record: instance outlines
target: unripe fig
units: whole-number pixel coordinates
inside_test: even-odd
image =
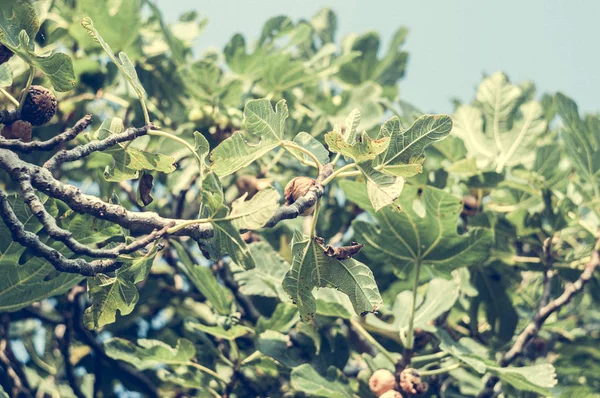
[[[388,391],[393,390],[396,384],[396,380],[394,374],[390,371],[386,369],[377,369],[372,375],[369,380],[369,387],[374,394],[379,397],[383,394]]]
[[[24,102],[21,114],[22,119],[29,122],[35,126],[40,126],[49,122],[56,112],[57,106],[57,99],[51,91],[41,86],[35,85],[30,87],[30,89]]]
[[[286,200],[286,205],[290,205],[297,201],[301,197],[307,194],[309,191],[316,183],[314,179],[307,177],[302,176],[292,179],[286,186],[284,192],[284,196]],[[311,207],[305,211],[302,215],[308,215],[313,213],[314,207]]]
[[[1,65],[8,61],[14,54],[10,49],[5,46],[1,44],[0,45],[0,65]]]
[[[24,142],[30,142],[32,138],[32,125],[28,121],[18,120],[9,125],[5,125],[1,130],[0,135],[6,139],[19,139]]]
[[[379,398],[402,398],[402,397],[401,393],[395,390],[388,390],[388,391],[379,396]]]

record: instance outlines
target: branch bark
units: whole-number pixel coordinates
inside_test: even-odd
[[[92,119],[92,115],[86,115],[75,124],[72,128],[65,131],[46,141],[41,141],[25,142],[15,139],[0,139],[0,148],[8,149],[24,153],[29,153],[35,151],[50,151],[54,149],[64,142],[72,140],[76,137],[91,124]]]
[[[591,258],[586,264],[582,273],[576,281],[566,285],[562,294],[547,304],[540,307],[534,315],[533,320],[519,335],[512,346],[501,358],[499,362],[500,366],[505,367],[509,365],[522,354],[526,346],[540,331],[548,317],[570,303],[573,298],[584,289],[585,285],[592,279],[594,271],[600,266],[600,230],[597,235]],[[484,390],[478,396],[478,398],[486,398],[491,397],[494,393],[494,388],[500,379],[495,376],[491,376],[486,383]]]

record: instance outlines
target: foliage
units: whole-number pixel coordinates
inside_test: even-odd
[[[308,21],[279,16],[267,20],[254,45],[238,33],[221,49],[194,55],[192,47],[207,22],[191,11],[169,25],[151,0],[104,2],[81,0],[34,1],[12,0],[0,4],[0,42],[17,55],[0,67],[1,109],[13,110],[22,89],[32,82],[54,88],[60,109],[49,124],[33,129],[36,141],[51,140],[87,114],[94,115],[91,131],[58,142],[74,156],[43,176],[64,185],[35,186],[46,213],[34,209],[26,181],[37,182],[6,163],[13,149],[25,145],[0,138],[0,193],[18,221],[4,217],[0,225],[0,345],[7,348],[0,358],[0,396],[54,395],[83,397],[140,394],[151,396],[267,396],[370,397],[369,378],[376,369],[402,370],[415,367],[429,386],[427,396],[492,396],[494,387],[507,396],[583,396],[600,390],[597,363],[598,314],[597,233],[600,223],[600,116],[580,114],[574,101],[562,93],[537,95],[532,82],[514,83],[501,71],[482,78],[472,103],[458,103],[452,115],[423,114],[398,96],[398,83],[405,75],[409,56],[403,49],[408,30],[399,28],[384,51],[379,49],[381,39],[375,31],[344,38],[338,46],[336,13],[324,8]],[[97,273],[63,272],[49,259],[42,256],[37,243],[50,247],[53,256],[96,266],[96,254],[117,250],[116,267]],[[315,179],[295,203],[284,192],[286,184],[299,175]],[[27,165],[44,165],[58,151],[14,150]],[[88,248],[81,251],[68,244],[70,237]],[[17,242],[19,224],[29,243]],[[59,197],[68,183],[77,193]],[[152,222],[163,222],[164,230],[152,232]],[[145,244],[127,253],[123,248],[141,241]],[[55,228],[70,232],[69,237],[52,234]]]

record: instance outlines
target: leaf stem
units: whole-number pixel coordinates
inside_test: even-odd
[[[428,370],[423,371],[419,371],[420,376],[431,376],[435,375],[444,374],[457,369],[461,367],[461,364],[457,362],[457,363],[448,366],[443,368],[427,371]]]
[[[317,201],[315,205],[315,209],[312,216],[313,217],[311,226],[310,235],[311,241],[316,235],[316,227],[318,219],[318,216],[320,208],[320,199],[317,199]]]
[[[212,370],[204,366],[194,362],[189,361],[185,363],[185,364],[193,367],[205,373],[210,375],[219,381],[225,384],[226,386],[227,382],[227,381],[222,378],[219,374]],[[176,362],[176,364],[181,364],[180,362]]]
[[[14,98],[9,92],[2,88],[0,88],[0,92],[6,96],[8,100],[14,104],[15,106],[19,107],[20,105],[19,101]]]
[[[175,141],[183,145],[191,152],[195,159],[197,163],[198,168],[201,182],[204,177],[203,162],[193,146],[186,141],[179,137],[175,135],[163,131],[150,129],[148,132],[148,135],[155,136],[161,136]]]
[[[302,147],[291,141],[282,141],[281,143],[282,147],[289,149],[291,148],[302,152],[308,156],[312,159],[319,172],[321,171],[322,167],[322,165],[316,156],[308,150]]]
[[[390,362],[395,363],[400,360],[400,355],[396,353],[396,357],[386,349],[362,326],[360,322],[355,319],[350,318],[350,323],[358,333],[366,340],[378,349]]]
[[[440,351],[440,352],[432,354],[419,356],[416,356],[411,359],[411,363],[415,364],[429,362],[429,361],[441,359],[449,355],[447,352]]]
[[[405,349],[409,351],[413,350],[414,342],[414,321],[416,306],[417,290],[419,286],[420,273],[421,267],[421,261],[419,260],[416,264],[415,278],[412,293],[412,303],[409,318],[409,323],[407,332]]]
[[[27,82],[21,98],[20,97],[19,108],[18,106],[19,111],[21,111],[24,105],[25,100],[27,97],[35,76],[36,69],[34,66],[30,66],[29,74]]]
[[[240,365],[245,365],[253,361],[262,357],[263,356],[262,352],[261,352],[257,350],[241,361]]]
[[[325,186],[335,178],[343,173],[356,167],[356,163],[353,163],[346,165],[335,171],[320,184],[323,186]]]

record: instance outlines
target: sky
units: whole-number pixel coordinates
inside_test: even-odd
[[[168,21],[175,21],[182,12],[194,9],[210,21],[194,48],[200,53],[210,47],[221,48],[236,33],[243,33],[249,42],[258,39],[263,22],[274,15],[287,15],[295,20],[302,18],[308,19],[325,6],[335,11],[338,17],[338,42],[349,33],[362,33],[372,30],[378,31],[382,39],[382,48],[386,49],[393,32],[400,26],[405,26],[410,30],[405,48],[410,55],[406,77],[400,83],[400,97],[426,112],[452,112],[451,97],[470,103],[482,75],[504,70],[513,82],[531,80],[538,89],[538,95],[560,91],[575,99],[582,111],[600,112],[600,1],[594,0],[409,0],[283,0],[156,0]]]

